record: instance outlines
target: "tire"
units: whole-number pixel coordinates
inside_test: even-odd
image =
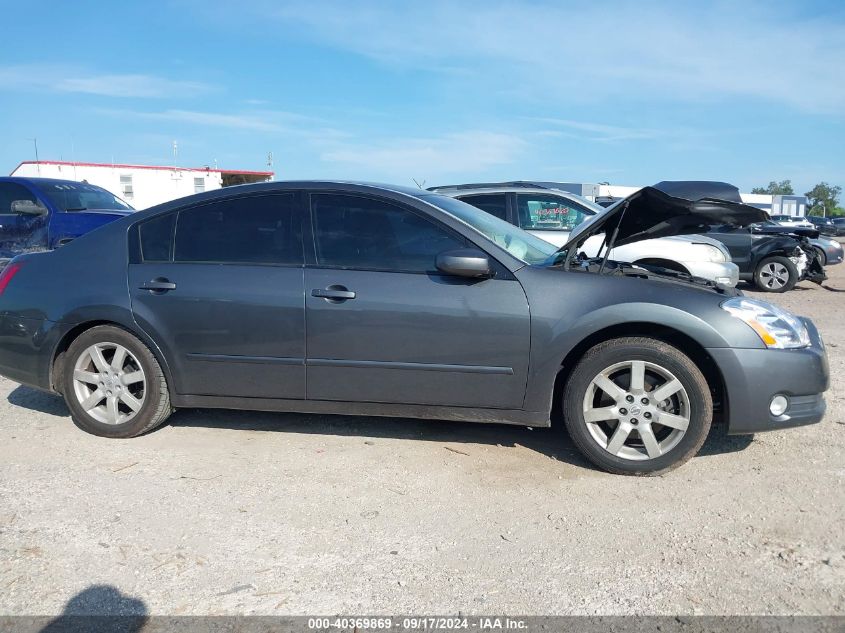
[[[683,464],[698,452],[708,435],[713,417],[713,409],[711,393],[703,374],[691,359],[677,349],[664,342],[644,337],[625,337],[602,342],[590,349],[575,366],[564,389],[563,408],[566,427],[572,440],[588,460],[600,468],[615,474],[646,476],[662,474]],[[642,368],[642,386],[630,383],[637,366]],[[597,385],[600,381],[610,392]],[[674,392],[675,379],[680,386]],[[660,402],[654,400],[653,395],[660,397]]]
[[[129,438],[143,434],[162,424],[172,412],[166,379],[157,360],[146,346],[126,330],[113,326],[96,326],[84,332],[72,342],[64,356],[61,378],[63,394],[75,424],[84,431],[99,436],[113,438]]]
[[[799,280],[799,275],[796,265],[789,259],[782,256],[772,256],[764,259],[759,263],[754,274],[754,281],[757,288],[763,292],[782,293],[791,290]]]
[[[826,255],[823,249],[817,247],[813,247],[815,252],[818,257],[819,261],[822,266],[826,266],[827,262]]]

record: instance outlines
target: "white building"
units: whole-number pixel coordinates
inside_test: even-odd
[[[740,197],[744,203],[764,210],[773,215],[805,216],[808,206],[807,196],[795,195],[780,195],[762,194],[740,193]],[[613,185],[602,185],[597,186],[597,197],[607,197],[617,199],[625,198],[643,187]],[[582,187],[595,188],[595,185],[582,185]]]
[[[53,178],[87,182],[101,187],[121,198],[138,210],[178,198],[231,185],[273,180],[273,171],[253,171],[213,169],[208,167],[190,168],[167,166],[85,163],[57,161],[24,161],[12,172],[10,176]]]

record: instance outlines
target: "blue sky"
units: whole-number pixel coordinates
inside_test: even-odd
[[[733,182],[745,190],[773,179],[791,179],[801,194],[820,180],[845,186],[845,7],[843,2],[617,2],[439,2],[298,2],[262,1],[50,2],[35,11],[28,3],[0,1],[4,24],[0,47],[0,173],[9,173],[21,160],[34,159],[32,139],[37,137],[41,159],[157,164],[173,164],[172,141],[177,140],[179,165],[263,169],[270,151],[278,178],[353,178],[409,184],[415,179],[429,185],[490,179],[541,179],[638,185],[665,179],[717,179]]]

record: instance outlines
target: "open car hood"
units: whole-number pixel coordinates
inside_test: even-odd
[[[745,226],[753,223],[766,221],[768,217],[765,211],[737,202],[711,198],[691,200],[671,196],[654,187],[645,187],[587,220],[572,231],[567,242],[560,250],[567,250],[593,235],[606,232],[608,241],[618,227],[614,247],[649,239],[678,235],[706,233],[711,225],[728,224],[738,226]]]

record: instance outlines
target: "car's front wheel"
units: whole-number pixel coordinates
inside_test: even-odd
[[[693,361],[677,349],[659,340],[641,337],[625,337],[603,342],[590,349],[573,369],[564,391],[563,409],[567,428],[573,441],[589,460],[601,468],[612,473],[634,475],[655,475],[676,468],[696,454],[706,438],[712,421],[712,399],[708,385],[702,373]]]
[[[765,292],[782,293],[792,289],[798,281],[799,275],[797,267],[789,258],[780,256],[773,256],[764,259],[760,262],[755,272],[754,278],[756,286],[761,290]]]
[[[160,425],[172,411],[165,377],[157,360],[146,346],[126,330],[112,326],[97,326],[86,331],[71,343],[63,359],[62,390],[75,424],[84,430],[95,435],[113,438],[126,438],[140,435]]]

